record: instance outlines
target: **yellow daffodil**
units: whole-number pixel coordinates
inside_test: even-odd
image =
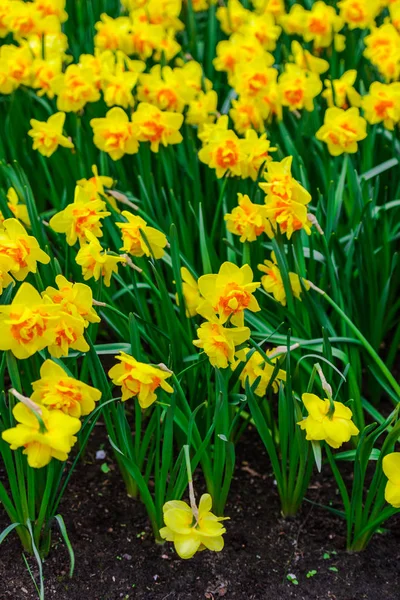
[[[380,0],[341,0],[336,4],[340,10],[340,16],[348,26],[350,30],[357,28],[362,29],[371,28],[375,23],[375,19],[381,10],[381,5]]]
[[[354,86],[357,76],[357,70],[348,70],[340,78],[332,81],[328,80],[324,81],[326,89],[322,92],[322,96],[326,99],[329,107],[335,106],[339,108],[347,109],[350,106],[360,106],[361,102],[361,95],[355,90]]]
[[[241,97],[238,99],[233,99],[231,103],[232,107],[229,112],[229,115],[233,122],[235,131],[240,134],[245,134],[253,129],[258,132],[263,133],[265,130],[265,122],[269,115],[270,111],[263,99],[257,100],[245,97]],[[267,92],[263,96],[264,99]]]
[[[264,56],[260,57],[256,57],[252,60],[248,62],[238,64],[233,75],[230,79],[231,84],[238,94],[250,98],[260,98],[272,84],[276,82],[278,73],[276,69],[271,66],[275,63],[272,55],[267,55],[268,59]]]
[[[73,316],[80,316],[85,322],[85,327],[90,323],[96,323],[100,322],[100,318],[97,314],[93,307],[93,296],[91,288],[85,284],[69,282],[63,275],[57,275],[55,279],[57,288],[48,286],[42,295],[50,298],[51,302],[60,306],[63,311]]]
[[[153,152],[158,152],[160,144],[167,146],[171,144],[179,144],[183,138],[179,131],[184,119],[183,115],[167,111],[163,112],[157,107],[145,102],[141,102],[132,116],[132,121],[137,139],[141,142],[150,142],[150,147]]]
[[[51,258],[41,249],[37,240],[34,236],[28,235],[23,225],[16,218],[6,219],[3,223],[3,228],[0,232],[0,256],[5,256],[12,260],[12,267],[10,271],[13,277],[19,281],[23,281],[29,273],[37,273],[37,263],[48,264]]]
[[[19,198],[14,188],[10,187],[7,193],[7,204],[9,208],[15,217],[19,220],[26,226],[30,227],[31,225],[27,207],[25,204],[20,203]]]
[[[252,386],[259,377],[260,380],[254,392],[254,393],[260,397],[264,397],[273,375],[275,367],[276,358],[271,359],[271,364],[266,361],[258,351],[254,351],[249,348],[244,350],[244,355],[242,359],[245,365],[239,377],[243,388],[246,389],[246,381],[248,380],[250,386]],[[278,391],[280,381],[286,381],[286,372],[280,368],[276,374],[272,384],[272,388],[275,393]],[[235,370],[241,363],[240,359],[231,365],[232,370]],[[271,354],[274,351],[268,351],[267,355]],[[250,359],[247,357],[251,353]]]
[[[258,269],[266,274],[261,277],[261,283],[267,293],[272,293],[276,301],[281,303],[284,306],[286,306],[286,294],[280,270],[277,263],[275,253],[271,252],[271,260],[265,260],[263,264],[258,265]],[[288,272],[291,290],[294,297],[301,300],[301,296],[302,290],[299,277],[296,273]],[[309,290],[309,285],[304,279],[303,282],[304,286]]]
[[[306,430],[306,440],[325,440],[332,448],[338,448],[344,443],[349,441],[352,436],[358,435],[359,431],[352,421],[352,411],[342,403],[338,402],[333,402],[334,410],[333,414],[329,414],[331,405],[329,399],[321,399],[317,396],[309,393],[302,394],[302,400],[308,412],[308,416],[298,423],[302,430]]]
[[[379,27],[373,27],[370,33],[364,39],[365,48],[364,55],[371,63],[377,67],[386,81],[398,80],[400,73],[400,34],[392,23],[387,22]]]
[[[86,231],[86,237],[87,243],[82,245],[76,256],[76,263],[82,267],[82,273],[85,281],[93,277],[97,282],[102,276],[105,286],[109,288],[112,274],[118,272],[118,264],[126,262],[125,258],[120,256],[116,256],[108,253],[104,250],[98,240],[90,231]]]
[[[66,357],[68,356],[70,348],[81,352],[88,352],[90,348],[84,337],[85,323],[84,319],[78,315],[72,315],[59,309],[55,314],[58,320],[53,324],[54,336],[53,342],[48,345],[48,350],[51,356],[55,358]]]
[[[223,131],[216,129],[208,141],[198,153],[199,160],[207,165],[211,168],[215,169],[217,178],[221,178],[227,171],[231,175],[242,175],[242,165],[245,155],[242,146],[241,141],[232,130]]]
[[[285,67],[285,71],[279,77],[278,83],[281,94],[282,105],[287,107],[291,110],[299,110],[304,109],[310,112],[314,111],[314,105],[313,100],[322,91],[322,83],[317,73],[306,70],[288,62]]]
[[[233,209],[231,213],[227,213],[224,218],[227,223],[227,229],[232,233],[240,236],[240,242],[244,243],[246,241],[252,242],[265,232],[269,237],[273,237],[273,233],[266,216],[266,209],[265,205],[253,204],[248,196],[238,193],[238,206]]]
[[[122,352],[116,358],[120,362],[110,369],[108,373],[114,384],[121,387],[122,391],[122,402],[130,398],[137,397],[140,405],[143,409],[147,408],[157,400],[157,396],[156,391],[159,387],[166,392],[172,393],[173,389],[166,381],[173,373],[151,365],[140,362],[128,354]]]
[[[203,494],[200,500],[198,510],[194,511],[186,502],[174,500],[165,503],[163,507],[163,514],[165,526],[160,530],[160,534],[163,539],[173,542],[177,554],[183,559],[189,559],[199,550],[207,549],[218,552],[222,550],[224,546],[223,534],[227,531],[220,522],[226,518],[216,516],[211,512],[212,506],[212,497],[208,494]]]
[[[121,229],[123,244],[121,250],[137,257],[146,256],[153,256],[157,259],[161,258],[164,254],[164,249],[167,244],[166,236],[160,231],[152,227],[148,226],[146,221],[142,218],[127,211],[123,211],[122,216],[126,218],[126,222],[117,222],[116,225]]]
[[[279,226],[281,231],[290,239],[294,231],[303,229],[307,234],[311,234],[311,222],[308,217],[307,206],[311,199],[310,193],[292,177],[291,172],[292,157],[287,157],[280,162],[268,162],[264,176],[267,182],[261,182],[259,185],[262,190],[266,192],[265,202],[266,206],[266,215],[274,230]]]
[[[358,146],[357,142],[361,141],[367,137],[366,126],[366,122],[364,118],[360,116],[358,108],[353,107],[347,110],[344,110],[334,107],[326,109],[323,126],[317,131],[316,136],[317,139],[326,143],[329,151],[332,156],[337,156],[346,153],[353,153],[357,152]]]
[[[65,72],[55,77],[51,83],[51,87],[57,98],[57,106],[58,110],[66,112],[79,112],[89,102],[97,102],[100,98],[100,94],[95,82],[93,70],[74,64],[68,66]]]
[[[103,151],[108,153],[113,161],[118,160],[125,154],[133,154],[137,153],[139,148],[138,139],[135,133],[134,128],[123,108],[115,107],[108,111],[105,117],[92,119],[90,123],[94,133],[94,137],[93,141],[96,147]]]
[[[180,271],[182,280],[182,293],[183,293],[186,310],[186,317],[192,317],[198,314],[197,312],[197,308],[203,299],[199,291],[198,287],[198,283],[186,267],[181,267]],[[178,303],[178,297],[176,294],[176,299]]]
[[[11,305],[0,306],[0,350],[9,350],[19,359],[26,358],[54,343],[55,339],[55,326],[58,319],[57,312],[57,306],[46,303],[31,284],[24,282],[19,289]]]
[[[42,405],[51,410],[59,410],[73,417],[78,418],[89,414],[95,409],[95,403],[100,400],[101,396],[100,391],[68,375],[60,365],[50,360],[46,360],[42,365],[40,371],[40,379],[32,383],[33,391],[31,398],[35,403]]]
[[[253,272],[249,265],[244,265],[240,268],[235,264],[228,262],[224,262],[221,266],[218,274],[208,274],[200,277],[198,283],[200,292],[205,300],[198,308],[198,313],[204,317],[209,318],[215,314],[219,316],[221,324],[226,323],[229,319],[234,326],[242,327],[244,319],[244,310],[248,310],[252,312],[256,312],[260,310],[257,300],[253,295],[256,289],[260,286],[260,282],[253,282]]]
[[[74,145],[69,138],[65,137],[62,133],[66,115],[62,112],[59,112],[49,117],[48,121],[41,122],[31,118],[30,124],[32,128],[27,134],[33,138],[33,149],[39,151],[44,157],[50,157],[57,149],[60,145],[67,148],[74,148]]]
[[[215,319],[202,324],[197,330],[198,339],[192,342],[197,347],[203,349],[205,353],[208,357],[212,366],[220,368],[227,368],[230,363],[234,362],[235,358],[236,348],[248,340],[250,336],[250,329],[244,326],[229,328],[224,326]]]
[[[388,479],[385,489],[385,500],[395,508],[400,508],[400,452],[393,452],[383,457],[382,464],[382,468],[384,473]]]
[[[303,36],[305,42],[313,41],[315,48],[325,48],[329,47],[338,35],[343,26],[343,20],[336,12],[334,7],[330,6],[319,0],[313,3],[311,10],[304,13],[304,23]]]
[[[325,72],[329,69],[329,62],[312,54],[301,45],[298,41],[294,40],[291,45],[291,50],[295,64],[302,69],[319,75]]]
[[[82,186],[76,186],[74,198],[74,202],[70,204],[63,210],[55,214],[51,219],[49,223],[50,227],[58,233],[65,233],[67,242],[71,247],[78,240],[81,246],[86,242],[86,232],[88,231],[97,237],[102,237],[102,225],[101,220],[112,213],[105,210],[106,206],[105,201],[98,199],[92,200]]]
[[[193,125],[197,125],[201,127],[206,123],[212,123],[216,120],[217,114],[217,110],[218,98],[217,94],[213,89],[205,93],[201,92],[197,97],[197,98],[189,102],[186,117],[186,123]]]
[[[27,456],[29,466],[33,468],[41,468],[45,466],[54,458],[61,461],[66,461],[71,450],[77,439],[74,435],[80,430],[81,424],[79,419],[70,416],[59,410],[48,410],[44,407],[40,407],[41,417],[45,428],[42,432],[39,421],[33,412],[21,402],[14,407],[13,412],[17,425],[2,432],[2,439],[10,444],[12,451],[24,446],[23,454]]]
[[[371,124],[383,123],[386,128],[390,130],[394,130],[394,126],[400,121],[400,83],[384,84],[380,82],[373,82],[370,87],[367,95],[362,98],[362,105],[365,119]]]

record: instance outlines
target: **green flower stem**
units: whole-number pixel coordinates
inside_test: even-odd
[[[363,346],[377,365],[400,399],[400,386],[388,368],[368,341],[354,324],[347,316],[344,312],[330,297],[326,292],[315,286],[312,282],[308,281],[312,289],[322,295],[326,300],[334,309],[337,313],[346,323],[355,335],[360,341]]]

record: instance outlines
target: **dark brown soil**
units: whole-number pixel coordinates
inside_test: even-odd
[[[54,535],[54,547],[45,563],[46,599],[69,600],[117,600],[121,599],[172,600],[228,599],[259,600],[284,600],[294,598],[301,600],[395,600],[400,598],[400,521],[395,519],[389,523],[390,531],[375,536],[367,550],[358,554],[345,553],[345,524],[336,516],[307,502],[296,519],[285,520],[280,517],[277,495],[265,453],[254,431],[250,431],[238,447],[237,470],[226,511],[231,518],[227,523],[226,546],[222,553],[203,552],[188,561],[178,559],[170,544],[162,546],[154,544],[143,506],[127,497],[109,451],[107,459],[111,470],[106,475],[100,468],[103,461],[97,461],[94,456],[105,436],[103,426],[99,425],[85,460],[77,469],[61,508],[76,555],[76,569],[72,581],[68,576],[68,554],[58,536]],[[36,598],[32,582],[22,560],[18,539],[12,533],[0,549],[0,600],[30,600]],[[331,478],[321,475],[314,479],[309,495],[313,500],[324,503],[337,500],[337,492]],[[298,585],[288,581],[287,574],[295,574]],[[7,524],[4,514],[0,513],[0,529]]]

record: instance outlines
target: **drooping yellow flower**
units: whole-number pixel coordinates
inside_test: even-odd
[[[271,143],[267,138],[266,133],[259,135],[253,130],[246,131],[245,139],[241,141],[241,147],[244,153],[244,157],[241,167],[241,175],[243,179],[250,177],[254,182],[261,176],[268,162],[272,160],[270,153],[275,152],[277,148],[271,147]]]
[[[298,423],[302,430],[306,430],[306,439],[318,441],[325,440],[332,448],[338,448],[344,443],[349,441],[352,436],[358,435],[359,431],[352,421],[352,411],[341,402],[333,402],[334,408],[334,412],[330,416],[330,403],[329,399],[321,399],[314,394],[306,393],[302,395],[302,400],[308,412],[308,416]]]
[[[27,134],[33,138],[33,149],[39,151],[44,157],[50,157],[57,149],[59,145],[68,148],[74,148],[74,145],[69,138],[65,137],[62,133],[66,115],[64,112],[59,112],[49,117],[47,121],[43,122],[31,119],[30,124],[32,128]]]
[[[24,446],[23,454],[27,455],[29,467],[40,468],[45,466],[54,458],[61,461],[66,461],[71,450],[77,439],[74,435],[80,430],[81,424],[79,419],[70,416],[59,410],[48,410],[44,407],[40,407],[41,416],[45,429],[41,430],[40,424],[34,413],[21,402],[14,407],[13,412],[17,425],[2,432],[2,439],[10,444],[12,451]]]
[[[344,110],[334,107],[326,109],[323,126],[317,131],[316,136],[317,139],[326,143],[329,151],[332,156],[337,156],[346,153],[355,153],[358,149],[358,142],[367,137],[366,126],[366,122],[364,118],[360,116],[358,108],[354,107]]]
[[[269,237],[273,237],[273,233],[270,224],[267,219],[266,214],[266,209],[265,205],[260,205],[252,203],[248,195],[238,194],[238,206],[233,209],[231,213],[227,213],[224,218],[227,223],[227,230],[236,235],[240,235],[240,242],[244,243],[245,241],[254,242],[262,233],[266,233]]]
[[[171,144],[179,144],[183,139],[179,130],[182,125],[184,119],[183,115],[167,111],[163,112],[158,108],[142,101],[138,106],[136,111],[132,116],[132,121],[137,139],[141,142],[150,142],[150,149],[154,152],[158,152],[160,144],[167,146]]]
[[[235,264],[228,262],[224,262],[221,266],[218,274],[208,274],[200,277],[198,283],[200,292],[205,300],[198,308],[198,313],[208,319],[214,315],[218,315],[222,325],[230,319],[231,323],[239,327],[243,326],[244,316],[244,310],[250,310],[252,313],[261,310],[253,293],[260,286],[260,282],[253,282],[253,272],[249,265],[244,265],[240,268]]]
[[[341,0],[336,4],[340,10],[340,16],[348,26],[351,31],[356,28],[363,29],[372,27],[375,23],[375,19],[381,10],[381,5],[380,0]]]
[[[90,200],[103,199],[105,196],[108,202],[118,213],[119,211],[115,198],[106,192],[106,188],[112,188],[114,181],[111,177],[99,175],[97,166],[92,164],[92,170],[93,176],[88,179],[84,178],[77,181],[77,185],[82,187],[90,198]]]
[[[260,379],[254,393],[260,397],[264,397],[273,375],[275,367],[276,358],[271,359],[272,364],[268,363],[258,351],[254,351],[249,348],[245,348],[243,359],[237,361],[230,366],[234,370],[244,361],[245,365],[241,373],[239,378],[241,382],[243,389],[246,389],[246,380],[251,387],[259,377]],[[275,375],[274,381],[272,383],[272,390],[276,393],[279,388],[280,381],[286,381],[286,371],[279,369]],[[273,353],[273,349],[266,354],[268,355]],[[248,358],[249,352],[252,355]]]
[[[394,129],[395,124],[399,123],[400,119],[400,83],[385,84],[378,82],[373,82],[370,87],[367,95],[362,98],[362,106],[365,118],[370,124],[383,123],[386,128],[390,130]]]
[[[329,69],[329,65],[328,61],[313,55],[301,45],[298,41],[294,40],[291,45],[291,50],[295,64],[302,69],[319,75],[325,72]]]
[[[85,327],[90,323],[96,323],[100,322],[100,318],[97,314],[93,307],[93,296],[91,288],[85,284],[69,282],[63,275],[57,275],[55,279],[57,288],[49,286],[42,295],[49,297],[52,303],[59,305],[63,311],[73,316],[80,316],[85,322]]]
[[[138,361],[133,357],[123,352],[115,358],[120,362],[110,369],[108,373],[114,384],[121,387],[122,393],[122,402],[130,398],[137,397],[140,405],[143,409],[147,408],[157,400],[156,390],[161,387],[165,392],[172,393],[174,389],[165,381],[173,374],[166,370],[144,363]]]
[[[197,330],[198,339],[194,340],[193,343],[196,347],[203,349],[209,360],[212,366],[219,368],[227,368],[229,364],[235,361],[236,348],[248,340],[250,336],[250,328],[242,326],[229,328],[224,326],[221,322],[211,316],[211,320],[203,323]]]
[[[60,365],[50,360],[46,360],[42,365],[40,371],[40,379],[32,383],[33,391],[31,398],[35,403],[42,405],[51,410],[59,410],[73,417],[77,418],[88,415],[94,410],[96,402],[100,400],[101,396],[100,391],[68,375]]]
[[[328,80],[324,82],[326,89],[322,92],[322,96],[326,99],[329,107],[335,106],[339,108],[347,109],[350,106],[354,106],[359,107],[361,103],[361,95],[355,90],[354,86],[357,76],[357,70],[348,70],[340,78],[332,81]]]
[[[382,464],[382,468],[384,473],[388,479],[385,489],[385,500],[395,508],[400,508],[400,452],[393,452],[383,457]]]
[[[287,157],[280,162],[271,162],[267,163],[267,169],[264,175],[267,183],[261,182],[259,185],[262,190],[266,192],[265,202],[266,206],[266,214],[274,230],[279,225],[281,231],[285,233],[289,239],[295,231],[303,229],[309,235],[311,231],[311,223],[308,217],[307,206],[311,199],[309,192],[292,177],[291,172],[292,157]]]
[[[222,131],[217,129],[210,137],[209,141],[199,151],[198,156],[200,161],[215,169],[217,178],[221,178],[227,171],[231,175],[242,175],[242,164],[245,156],[241,142],[233,130]]]
[[[96,237],[87,230],[86,235],[87,243],[82,246],[76,256],[76,263],[82,267],[82,273],[85,281],[93,277],[97,282],[102,276],[104,279],[104,284],[109,288],[112,274],[118,272],[118,264],[126,262],[124,257],[112,255],[104,250]]]
[[[157,259],[161,258],[164,254],[164,249],[167,244],[167,239],[164,233],[152,227],[148,226],[146,221],[142,217],[135,215],[128,211],[123,211],[122,216],[126,218],[126,222],[117,222],[116,225],[121,229],[123,244],[121,250],[137,257],[146,256],[153,256]]]
[[[181,267],[180,271],[182,280],[182,291],[184,299],[186,310],[186,317],[192,317],[197,315],[197,308],[203,299],[199,291],[198,287],[198,283],[186,267]],[[178,297],[176,294],[176,299],[178,303]]]
[[[14,278],[19,281],[23,281],[29,273],[37,273],[37,263],[48,264],[51,258],[41,249],[37,240],[34,236],[28,235],[23,225],[17,219],[11,218],[3,221],[3,228],[0,232],[0,256],[5,256],[12,260],[13,265],[10,271]]]
[[[220,522],[225,518],[216,516],[211,512],[212,506],[212,497],[208,494],[202,494],[198,509],[198,514],[194,514],[193,510],[186,502],[174,500],[165,503],[163,507],[163,514],[164,522],[166,526],[160,529],[160,534],[163,539],[173,542],[177,554],[183,559],[191,559],[197,551],[206,548],[212,551],[218,552],[222,550],[224,546],[223,534],[227,532]]]
[[[19,198],[14,188],[10,187],[7,193],[7,205],[15,217],[19,220],[26,226],[30,227],[31,223],[26,205],[19,202]]]
[[[261,279],[262,285],[267,293],[272,293],[276,301],[281,303],[284,306],[286,306],[286,294],[280,270],[277,263],[275,253],[271,252],[271,260],[265,260],[263,264],[258,265],[258,269],[266,274]],[[288,272],[291,290],[294,297],[301,300],[301,296],[302,290],[298,274],[292,272]],[[309,290],[309,285],[304,279],[303,282],[304,286]]]
[[[70,204],[63,210],[55,214],[51,219],[49,223],[50,227],[58,233],[65,233],[67,242],[71,247],[78,240],[81,245],[86,242],[86,231],[88,231],[97,237],[102,237],[102,225],[101,220],[112,213],[105,210],[106,206],[105,201],[98,199],[92,200],[83,187],[77,185],[75,191],[74,202]]]
[[[139,146],[137,137],[133,126],[124,110],[119,107],[114,107],[108,111],[105,117],[92,119],[90,123],[94,133],[94,137],[93,141],[96,147],[103,151],[108,153],[113,160],[118,160],[125,154],[134,154],[138,152]]]
[[[97,88],[93,71],[80,65],[73,64],[68,66],[65,72],[57,76],[52,80],[51,87],[57,98],[57,106],[58,110],[66,112],[79,112],[89,102],[97,102],[100,98],[100,94]]]
[[[55,337],[55,332],[54,328],[58,318],[57,313],[57,307],[44,302],[40,295],[31,284],[24,282],[10,305],[0,306],[0,350],[10,350],[16,358],[23,359],[30,356],[54,343]]]
[[[280,89],[282,105],[287,107],[291,110],[297,110],[304,109],[311,112],[314,110],[314,105],[313,100],[322,91],[322,83],[319,78],[318,74],[303,69],[288,62],[285,66],[285,71],[279,77],[278,85]]]

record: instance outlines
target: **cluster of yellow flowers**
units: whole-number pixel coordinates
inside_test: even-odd
[[[80,417],[90,414],[95,409],[95,404],[101,397],[100,391],[68,375],[66,371],[58,364],[50,360],[46,360],[42,365],[40,372],[40,379],[32,383],[33,393],[30,399],[24,397],[14,391],[19,401],[13,409],[13,415],[18,425],[2,432],[2,438],[10,445],[12,450],[24,447],[23,453],[27,455],[28,463],[32,468],[40,468],[45,466],[54,458],[61,461],[67,460],[68,455],[77,439],[75,435],[81,428]]]
[[[307,210],[307,204],[312,200],[309,192],[298,182],[293,178],[291,171],[292,157],[288,157],[279,162],[268,162],[264,174],[264,181],[259,183],[259,187],[266,193],[264,205],[254,204],[247,195],[238,194],[238,206],[234,208],[232,212],[225,215],[228,231],[240,236],[240,242],[254,242],[261,234],[266,233],[269,238],[273,238],[279,225],[280,230],[290,239],[294,231],[304,230],[307,234],[311,234],[312,217]]]
[[[71,283],[63,275],[57,275],[56,280],[57,288],[49,287],[41,294],[30,284],[25,282],[20,286],[11,304],[0,306],[0,330],[1,334],[0,345],[0,350],[10,350],[17,358],[22,359],[26,358],[45,348],[55,357],[68,356],[69,348],[82,352],[88,351],[89,347],[84,337],[84,333],[89,324],[101,321],[92,306],[93,301],[91,288],[81,283]],[[28,246],[27,260],[36,261],[34,254]]]
[[[78,242],[80,246],[75,258],[77,264],[82,267],[83,278],[87,280],[93,278],[97,281],[104,277],[104,284],[109,287],[112,274],[117,272],[119,263],[130,264],[130,260],[126,254],[120,255],[104,250],[99,242],[98,238],[102,237],[102,220],[112,214],[107,210],[107,201],[116,211],[115,200],[106,190],[112,187],[114,181],[110,178],[98,175],[97,167],[93,166],[93,178],[78,181],[75,191],[74,202],[70,204],[51,218],[49,225],[55,232],[65,234],[68,245],[73,246]],[[135,257],[152,256],[157,259],[161,258],[164,254],[164,248],[167,244],[166,236],[158,230],[149,226],[143,218],[128,211],[124,211],[120,214],[124,221],[115,223],[121,232],[123,245],[120,250]]]
[[[17,45],[9,44],[0,47],[0,93],[10,94],[21,85],[29,86],[37,90],[40,96],[49,92],[51,80],[61,72],[63,63],[69,60],[66,54],[68,43],[67,37],[61,30],[61,25],[68,18],[65,9],[65,0],[33,0],[33,2],[23,2],[19,0],[0,0],[0,38],[12,34]]]
[[[231,176],[240,176],[243,180],[249,177],[255,181],[266,164],[271,158],[269,153],[275,151],[265,133],[259,136],[253,129],[247,129],[245,138],[239,138],[234,131],[228,128],[228,115],[222,115],[215,124],[205,124],[198,135],[204,144],[198,154],[200,161],[215,169],[216,176],[220,178],[227,174]]]
[[[97,32],[94,39],[95,47],[100,50],[120,50],[128,55],[137,55],[140,59],[145,60],[151,57],[156,61],[160,61],[163,54],[168,62],[182,49],[175,39],[175,34],[184,28],[183,24],[178,18],[181,12],[182,6],[181,0],[126,0],[122,3],[129,12],[129,16],[122,16],[114,19],[105,14],[101,14],[101,19],[95,26]]]

